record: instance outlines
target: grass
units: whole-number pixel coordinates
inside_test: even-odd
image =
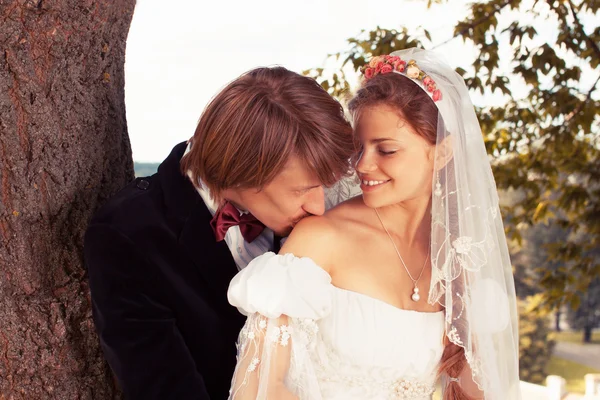
[[[600,373],[598,370],[570,361],[554,356],[552,356],[549,363],[548,363],[546,371],[548,375],[558,375],[563,377],[567,382],[567,391],[575,393],[585,393],[585,386],[584,375],[591,373],[598,374]]]
[[[554,339],[558,342],[567,342],[583,344],[583,331],[562,331],[560,332],[553,332]],[[592,333],[592,339],[591,343],[596,344],[600,344],[600,331],[598,329]]]

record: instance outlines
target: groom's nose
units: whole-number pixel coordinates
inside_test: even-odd
[[[306,213],[314,215],[323,215],[325,210],[324,197],[324,192],[323,187],[319,186],[319,187],[314,189],[310,191],[302,208]]]

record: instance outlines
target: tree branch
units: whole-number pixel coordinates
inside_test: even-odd
[[[569,122],[578,112],[580,112],[583,107],[590,99],[592,94],[596,88],[597,85],[600,81],[600,77],[599,75],[597,79],[588,92],[586,98],[570,113],[565,117],[565,122]]]
[[[463,29],[450,38],[432,47],[430,50],[433,50],[446,44],[450,42],[458,37],[463,35],[470,29],[472,29],[484,22],[490,19],[495,13],[490,13],[490,14],[477,20],[473,22]],[[507,0],[495,10],[497,12],[501,11],[505,7],[511,4],[515,0]]]
[[[588,45],[594,52],[600,60],[600,48],[597,43],[596,43],[585,33],[584,28],[579,19],[577,14],[579,11],[572,2],[571,0],[567,0],[567,4],[568,4],[577,28],[582,35],[585,39]]]

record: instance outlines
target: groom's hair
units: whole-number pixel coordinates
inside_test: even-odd
[[[253,69],[232,82],[213,98],[202,114],[193,137],[191,148],[182,161],[182,170],[186,173],[191,173],[193,183],[200,179],[209,189],[213,197],[219,199],[223,190],[230,188],[261,188],[275,178],[292,155],[298,156],[319,178],[323,185],[331,185],[350,172],[350,159],[355,149],[352,136],[352,129],[344,114],[342,106],[325,91],[314,79],[297,74],[282,67]]]

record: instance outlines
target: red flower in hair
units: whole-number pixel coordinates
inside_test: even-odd
[[[402,60],[401,60],[394,62],[394,67],[396,71],[400,72],[404,72],[406,68],[406,62]]]
[[[430,94],[434,102],[438,101],[442,99],[442,93],[437,88],[436,82],[429,76],[419,68],[415,60],[411,60],[407,63],[398,56],[382,55],[381,56],[373,57],[368,64],[361,68],[366,80],[370,79],[377,74],[387,74],[396,71],[404,74],[409,78],[419,82],[423,86],[424,90]]]
[[[388,64],[382,65],[380,73],[383,74],[389,73],[393,71],[393,69],[392,65]]]
[[[382,56],[376,56],[378,57],[374,57],[370,60],[369,65],[371,68],[375,68],[377,64],[377,63],[382,62],[383,58]]]

